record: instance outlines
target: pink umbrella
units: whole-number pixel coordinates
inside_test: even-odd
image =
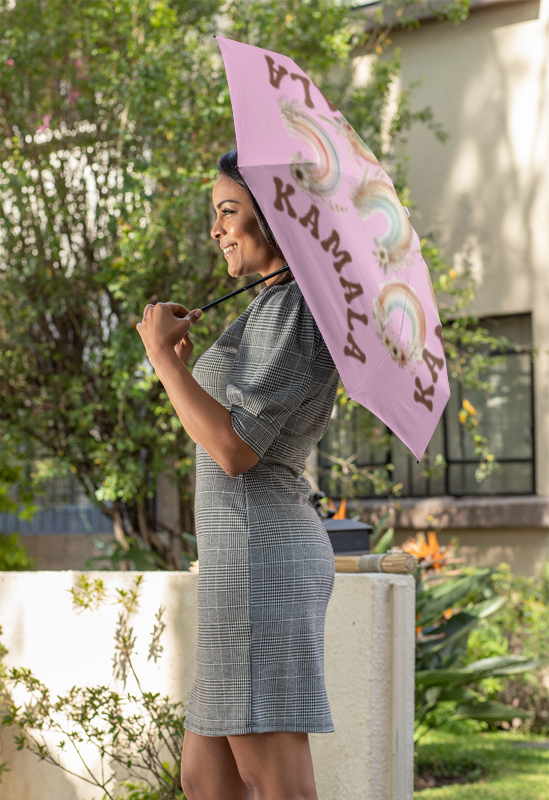
[[[348,396],[370,409],[421,459],[450,395],[442,331],[428,269],[421,255],[420,242],[390,180],[370,150],[334,106],[290,58],[255,47],[218,37],[227,73],[235,123],[239,167],[279,243],[336,364]]]

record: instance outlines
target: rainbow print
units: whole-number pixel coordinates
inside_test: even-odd
[[[379,168],[379,163],[374,154],[352,127],[345,119],[341,118],[340,125],[344,135],[349,143],[350,144],[352,153],[357,162],[361,159],[374,166]]]
[[[341,186],[342,177],[339,155],[334,144],[324,128],[311,116],[300,108],[296,101],[290,102],[282,98],[279,102],[280,114],[288,133],[310,147],[315,157],[315,161],[303,161],[300,151],[293,158],[293,163],[289,166],[292,176],[301,190],[311,195],[319,197],[325,197],[335,194]]]
[[[361,183],[351,199],[362,220],[366,220],[378,213],[382,213],[387,222],[387,228],[384,234],[373,239],[377,249],[373,251],[379,266],[386,275],[389,269],[399,270],[406,264],[413,239],[413,230],[405,211],[393,189],[386,184],[379,181],[368,181],[366,173]]]
[[[382,284],[380,293],[374,301],[374,320],[378,336],[394,360],[403,368],[407,367],[414,371],[416,363],[422,360],[425,347],[426,335],[426,320],[424,310],[417,294],[413,288],[403,281],[395,280]],[[393,320],[394,312],[403,312],[397,314]]]

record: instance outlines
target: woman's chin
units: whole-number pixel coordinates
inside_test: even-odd
[[[228,267],[228,274],[235,279],[242,278],[246,277],[254,273],[251,273],[241,266],[237,265],[232,266],[229,262]]]

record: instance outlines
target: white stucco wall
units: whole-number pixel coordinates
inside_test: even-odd
[[[326,625],[326,680],[336,733],[311,737],[320,800],[409,800],[413,797],[414,581],[409,575],[337,575],[335,589],[329,606]],[[74,685],[112,684],[111,662],[118,607],[110,603],[97,612],[74,612],[68,590],[75,584],[78,572],[40,572],[36,573],[0,573],[0,618],[3,630],[2,643],[8,648],[7,666],[27,666],[57,694]],[[187,699],[193,674],[196,636],[196,574],[147,572],[141,592],[140,610],[133,621],[138,640],[135,662],[143,687],[183,700]],[[1,732],[0,759],[11,767],[0,785],[0,800],[102,800],[100,791],[25,752],[17,752],[13,744],[13,731],[5,728]],[[158,606],[165,606],[164,654],[157,666],[146,662],[148,643]],[[136,573],[86,573],[88,578],[102,577],[111,598],[116,588],[129,588]],[[68,759],[72,768],[79,768],[75,760]],[[97,766],[92,752],[89,760]]]

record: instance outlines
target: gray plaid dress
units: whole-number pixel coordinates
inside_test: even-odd
[[[200,735],[221,736],[278,731],[331,732],[333,725],[325,688],[323,662],[325,613],[334,583],[334,557],[328,537],[309,501],[310,485],[302,475],[306,457],[328,427],[338,385],[338,372],[296,282],[265,288],[211,348],[198,359],[193,374],[202,387],[230,411],[234,430],[261,457],[256,465],[238,477],[229,477],[198,444],[195,513],[199,560],[198,607],[198,637],[196,667],[185,726]]]

